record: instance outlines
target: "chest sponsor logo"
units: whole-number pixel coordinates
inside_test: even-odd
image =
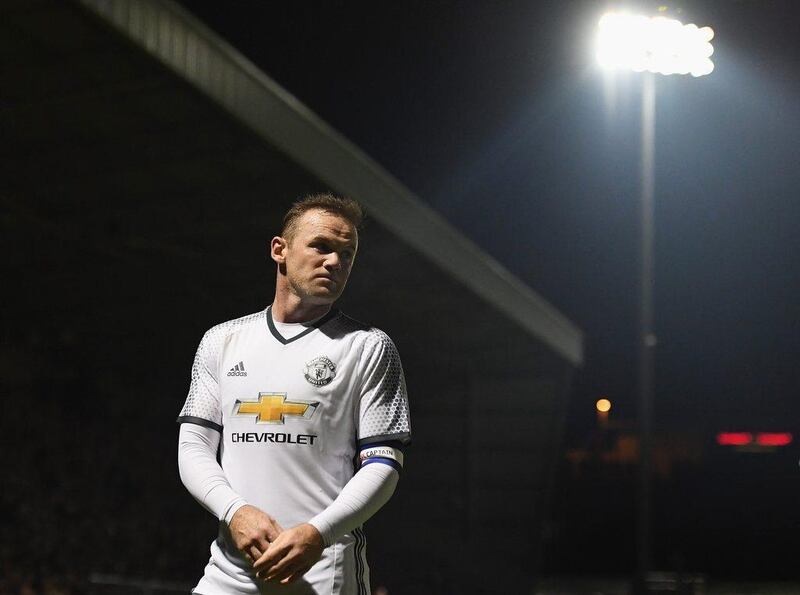
[[[252,432],[235,432],[231,434],[231,442],[236,443],[265,443],[292,444],[313,446],[315,441],[318,436],[309,434],[302,434],[294,435],[290,433],[274,432],[264,432],[260,433]]]
[[[320,356],[306,363],[304,373],[306,380],[313,385],[319,387],[327,385],[335,378],[336,372],[336,365],[328,358],[324,356]]]
[[[286,393],[260,393],[257,401],[248,401],[236,400],[235,415],[254,415],[257,424],[284,424],[286,416],[294,416],[306,419],[311,419],[320,403],[302,400],[287,400]]]

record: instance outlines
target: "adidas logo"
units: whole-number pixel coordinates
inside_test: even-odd
[[[237,365],[232,368],[227,374],[227,376],[247,376],[247,373],[244,368],[243,362],[240,361]]]

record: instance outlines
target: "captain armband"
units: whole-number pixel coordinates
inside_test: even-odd
[[[391,466],[399,472],[402,470],[404,457],[402,450],[392,445],[380,444],[365,445],[361,450],[359,456],[361,466],[373,463],[382,463]]]

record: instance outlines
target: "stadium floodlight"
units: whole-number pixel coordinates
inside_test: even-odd
[[[661,16],[651,18],[623,13],[607,13],[599,20],[596,50],[597,60],[602,67],[610,69],[626,69],[638,72],[646,71],[663,74],[690,74],[696,77],[710,74],[715,66],[709,57],[713,54],[713,47],[710,42],[715,34],[709,26],[700,28],[693,24],[684,25],[679,21]]]

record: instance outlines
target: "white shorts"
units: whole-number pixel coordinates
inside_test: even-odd
[[[211,546],[211,557],[202,577],[193,591],[196,595],[370,595],[369,580],[369,570],[366,560],[366,542],[362,529],[357,529],[341,537],[337,542],[324,550],[321,558],[302,578],[290,585],[262,581],[256,578],[248,561],[237,551],[231,552],[224,539],[217,539]]]

